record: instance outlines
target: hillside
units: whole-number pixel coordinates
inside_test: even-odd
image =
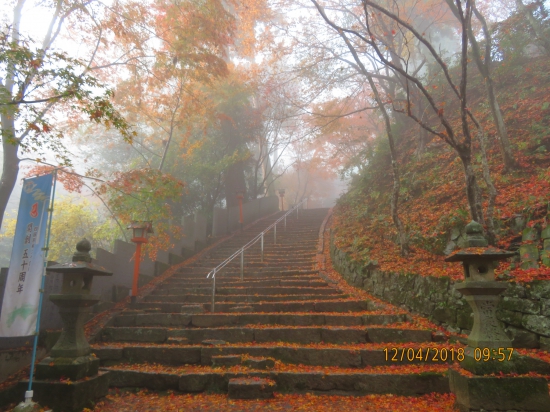
[[[465,192],[464,176],[460,160],[454,151],[436,137],[431,140],[423,154],[415,154],[418,126],[398,135],[399,161],[402,173],[399,211],[410,239],[411,253],[407,258],[400,255],[395,229],[390,214],[390,198],[392,186],[392,177],[385,135],[380,137],[366,168],[366,173],[355,179],[349,192],[342,197],[335,209],[333,232],[335,245],[357,261],[376,261],[382,271],[416,274],[461,279],[463,275],[460,265],[444,263],[445,254],[462,245],[460,232],[470,220]],[[521,243],[521,230],[527,226],[542,229],[547,225],[550,195],[550,76],[547,57],[539,57],[513,65],[501,64],[493,70],[500,104],[519,168],[508,173],[504,172],[493,123],[482,81],[476,70],[472,67],[469,88],[470,106],[481,121],[488,136],[488,154],[492,178],[497,191],[494,217],[497,246],[516,251]],[[550,279],[550,268],[541,264],[538,269],[521,270],[508,262],[500,266],[500,271],[520,282],[535,279]],[[473,152],[476,156],[474,160],[477,175],[481,177],[481,158],[478,141],[474,139]],[[479,183],[486,196],[485,184],[481,179]],[[488,199],[485,197],[483,207],[487,208]]]

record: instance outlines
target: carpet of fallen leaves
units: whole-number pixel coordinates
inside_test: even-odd
[[[391,173],[387,173],[387,163],[375,158],[366,176],[356,180],[364,182],[362,186],[353,187],[337,204],[333,226],[335,245],[357,261],[376,261],[382,271],[448,278],[455,280],[463,280],[461,264],[444,262],[443,250],[450,240],[452,229],[462,228],[470,221],[468,204],[466,200],[463,168],[457,154],[445,144],[435,138],[428,144],[424,155],[418,156],[415,151],[417,129],[411,128],[398,147],[402,180],[399,211],[403,224],[407,228],[411,245],[411,254],[406,258],[401,257],[390,212],[390,198],[393,185]],[[499,97],[509,135],[513,136],[514,156],[519,166],[517,170],[505,172],[499,150],[493,118],[484,101],[484,93],[471,91],[470,104],[488,135],[488,156],[492,179],[497,191],[494,214],[495,226],[499,228],[497,242],[499,247],[507,248],[520,242],[521,234],[511,228],[517,216],[523,216],[531,224],[543,229],[548,223],[548,198],[550,191],[550,151],[545,147],[538,126],[547,131],[550,114],[546,103],[550,88],[547,73],[548,59],[526,59],[522,73],[501,66],[500,80],[506,85]],[[550,279],[550,268],[542,267],[531,271],[513,270],[509,274],[520,282],[535,280]],[[473,151],[479,153],[479,142],[474,138]],[[533,86],[533,92],[524,95],[523,90]],[[475,73],[470,81],[482,83]],[[485,211],[488,203],[485,197],[483,205]],[[453,121],[453,127],[459,127],[459,122]],[[481,160],[475,159],[477,169]]]
[[[289,364],[279,361],[275,361],[275,367],[269,371],[278,372],[317,373],[322,372],[326,374],[333,374],[337,373],[344,374],[364,373],[375,374],[423,374],[428,373],[443,374],[447,372],[449,368],[449,363],[403,364],[399,364],[384,366],[367,366],[359,368],[345,368],[333,366],[322,366]],[[181,375],[187,373],[244,373],[252,371],[247,367],[242,365],[238,365],[227,367],[215,367],[200,365],[191,365],[175,366],[153,363],[144,363],[136,364],[125,363],[117,365],[111,366],[105,369],[112,370],[129,370],[150,373],[164,373]]]
[[[386,395],[371,395],[354,397],[350,396],[318,396],[311,394],[285,394],[275,393],[274,398],[265,400],[231,400],[226,395],[216,394],[180,394],[169,392],[162,394],[145,391],[133,392],[112,390],[106,399],[97,404],[92,412],[131,412],[138,411],[143,412],[164,411],[201,412],[205,411],[216,412],[294,411],[313,412],[361,412],[365,411],[388,412],[445,412],[458,411],[453,406],[455,399],[452,394],[432,394],[415,397],[409,397]]]

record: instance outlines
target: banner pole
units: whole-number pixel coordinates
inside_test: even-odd
[[[57,168],[54,170],[52,195],[50,200],[48,222],[44,252],[43,272],[42,273],[41,286],[39,292],[39,301],[33,347],[30,369],[29,382],[28,389],[25,394],[25,403],[29,403],[32,402],[33,394],[32,387],[38,341],[40,329],[40,322],[43,299],[47,264],[48,260],[47,261],[48,254],[52,220],[57,177]]]

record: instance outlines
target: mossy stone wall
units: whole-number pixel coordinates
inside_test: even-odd
[[[437,324],[443,326],[452,332],[469,334],[473,324],[472,310],[459,291],[455,290],[453,281],[446,277],[437,278],[418,274],[403,274],[384,272],[364,263],[353,260],[343,251],[335,247],[331,239],[331,254],[333,265],[349,284],[358,287],[383,300],[428,318]],[[534,281],[529,284],[523,285],[512,283],[501,298],[498,309],[498,317],[503,324],[515,347],[538,348],[550,351],[550,281]]]

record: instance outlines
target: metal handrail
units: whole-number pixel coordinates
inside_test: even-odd
[[[241,260],[241,274],[240,279],[244,281],[244,251],[256,243],[261,239],[261,261],[263,264],[264,252],[264,236],[269,230],[274,229],[274,244],[276,244],[276,231],[278,223],[284,220],[284,226],[286,231],[286,217],[296,210],[298,220],[299,216],[299,207],[308,200],[306,198],[301,201],[277,220],[251,240],[213,269],[207,274],[206,278],[212,278],[212,293],[211,312],[214,312],[215,306],[215,286],[216,274],[240,254]]]

